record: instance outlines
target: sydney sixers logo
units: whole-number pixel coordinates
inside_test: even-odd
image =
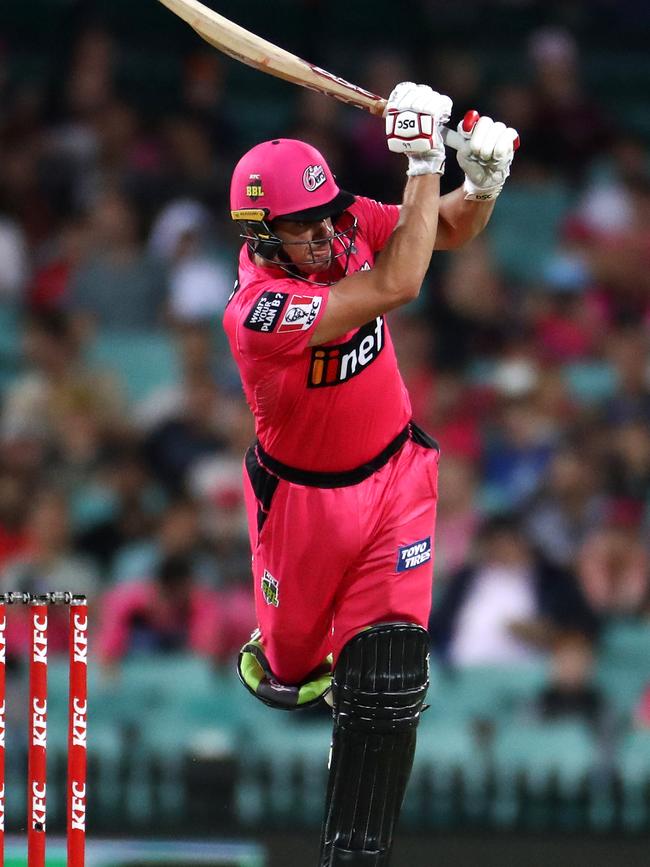
[[[303,184],[306,190],[310,192],[313,192],[325,183],[327,179],[325,171],[322,165],[318,164],[319,165],[311,165],[307,166],[303,173]]]

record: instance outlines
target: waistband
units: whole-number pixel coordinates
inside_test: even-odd
[[[258,462],[269,471],[281,479],[304,486],[326,488],[339,488],[359,484],[383,467],[400,449],[409,438],[425,448],[439,449],[437,442],[411,421],[404,428],[381,452],[369,461],[353,469],[340,472],[323,472],[303,470],[289,466],[275,459],[266,453],[258,440],[253,446]]]

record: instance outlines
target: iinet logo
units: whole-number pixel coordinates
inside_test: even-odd
[[[337,385],[347,381],[360,373],[370,365],[383,349],[385,344],[384,319],[380,316],[373,321],[360,328],[352,338],[346,342],[335,346],[315,347],[312,352],[308,383],[309,388]]]

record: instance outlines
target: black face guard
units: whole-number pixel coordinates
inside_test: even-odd
[[[324,244],[329,245],[329,268],[337,261],[342,260],[342,277],[347,274],[350,257],[353,251],[358,225],[358,219],[345,211],[343,214],[332,217],[333,232],[327,237],[313,241],[282,241],[274,232],[270,223],[266,222],[240,221],[239,225],[242,229],[240,237],[247,242],[250,250],[270,264],[283,270],[295,279],[299,279],[317,286],[328,286],[341,279],[341,275],[324,283],[312,280],[300,273],[299,266],[283,258],[283,246],[303,246],[308,257],[301,263],[305,265],[315,265],[321,263],[315,254],[322,249]],[[337,227],[335,223],[347,222],[346,227]]]

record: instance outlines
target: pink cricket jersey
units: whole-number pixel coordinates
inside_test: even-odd
[[[255,416],[257,435],[264,450],[276,460],[299,469],[324,472],[338,472],[353,469],[377,456],[405,426],[411,417],[410,399],[400,375],[388,326],[383,316],[322,346],[308,347],[312,329],[320,320],[328,303],[329,287],[314,285],[314,281],[324,281],[323,275],[312,276],[310,282],[293,278],[280,268],[255,266],[245,244],[240,253],[238,283],[224,315],[224,327],[241,375],[246,398]],[[359,196],[346,213],[358,218],[358,230],[347,273],[372,269],[376,253],[384,247],[398,221],[399,207],[386,205]]]

